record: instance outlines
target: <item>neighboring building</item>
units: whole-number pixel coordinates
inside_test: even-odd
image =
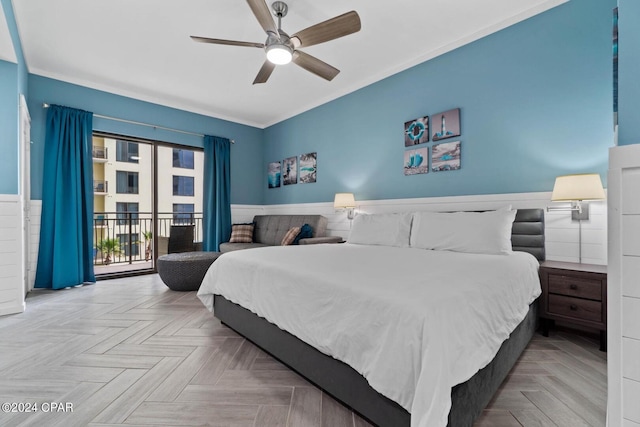
[[[154,228],[152,223],[154,200],[153,145],[111,138],[93,137],[94,189],[94,241],[97,246],[104,239],[118,239],[122,251],[120,255],[116,255],[112,261],[129,261],[129,254],[133,258],[139,260],[152,258],[145,250],[150,242],[145,237],[146,232],[153,232]],[[203,194],[203,153],[185,148],[158,146],[157,153],[158,236],[168,237],[170,224],[195,224],[195,241],[201,241],[201,227],[195,223],[201,218]],[[105,257],[96,250],[96,262],[101,263]]]

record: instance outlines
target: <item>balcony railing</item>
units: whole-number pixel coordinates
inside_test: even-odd
[[[108,157],[108,148],[106,147],[93,147],[92,152],[92,157],[95,159],[106,160]]]
[[[95,180],[94,179],[93,184],[94,193],[108,193],[108,181],[102,180]]]
[[[201,250],[202,244],[202,213],[160,213],[156,214],[157,231],[155,231],[153,214],[149,212],[95,212],[93,224],[94,254],[94,265],[131,264],[147,261],[153,261],[159,256],[167,253],[169,237],[172,225],[192,225],[194,229],[194,250]],[[154,253],[154,243],[155,233],[157,233],[157,254]]]

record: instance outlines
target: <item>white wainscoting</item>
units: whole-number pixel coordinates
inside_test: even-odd
[[[232,223],[248,223],[252,222],[254,215],[260,215],[265,214],[264,206],[260,205],[249,205],[231,204]]]
[[[540,193],[525,193],[404,199],[357,201],[357,212],[368,213],[400,212],[424,210],[441,211],[494,209],[510,204],[515,208],[545,208],[551,204],[549,191]],[[250,223],[255,215],[268,214],[321,214],[328,218],[328,234],[334,236],[348,237],[350,225],[345,212],[335,212],[332,202],[317,203],[266,205],[251,205],[235,204],[231,205],[232,223]],[[578,223],[571,220],[570,212],[555,212],[545,212],[547,260],[578,262]],[[591,219],[582,223],[582,242],[583,262],[603,265],[607,264],[607,210],[605,201],[591,202]],[[32,199],[30,217],[31,230],[30,253],[30,285],[34,284],[37,259],[42,201]]]
[[[424,198],[357,201],[357,212],[371,213],[401,212],[427,210],[434,211],[478,210],[499,208],[509,204],[516,208],[545,208],[552,205],[562,205],[550,202],[551,192],[539,192],[535,193],[522,193]],[[571,220],[571,214],[567,211],[553,211],[545,213],[547,259],[559,261],[578,262],[579,246],[579,223]],[[331,202],[324,203],[287,204],[277,205],[253,206],[245,210],[239,210],[241,205],[236,206],[242,221],[251,221],[251,213],[260,214],[321,214],[328,218],[328,234],[348,238],[350,224],[345,212],[336,212]],[[590,220],[582,222],[582,263],[607,265],[607,212],[606,201],[591,202]]]
[[[30,231],[29,254],[29,289],[32,290],[35,282],[39,245],[42,204],[42,200],[30,200]]]
[[[0,195],[0,315],[23,312],[25,308],[24,299],[24,289],[22,277],[22,213],[20,197],[16,195]]]

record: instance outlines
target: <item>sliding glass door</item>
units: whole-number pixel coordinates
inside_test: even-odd
[[[202,250],[202,234],[203,174],[204,156],[202,150],[194,150],[190,148],[163,145],[157,147],[158,169],[163,172],[158,174],[157,198],[158,254],[161,255],[168,252],[168,244],[172,228],[188,228],[193,236],[194,243],[193,250]]]
[[[201,150],[177,146],[171,146],[158,142],[97,134],[93,138],[94,185],[94,263],[96,276],[136,274],[155,271],[155,259],[168,251],[168,243],[173,225],[192,226],[194,231],[194,250],[200,249],[202,216],[202,182],[203,154]]]

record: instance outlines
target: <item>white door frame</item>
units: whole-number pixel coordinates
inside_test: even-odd
[[[33,286],[31,282],[30,273],[30,167],[30,132],[31,120],[26,101],[24,95],[20,94],[19,103],[20,162],[19,181],[19,191],[21,204],[22,218],[22,276],[24,295],[31,291]]]

